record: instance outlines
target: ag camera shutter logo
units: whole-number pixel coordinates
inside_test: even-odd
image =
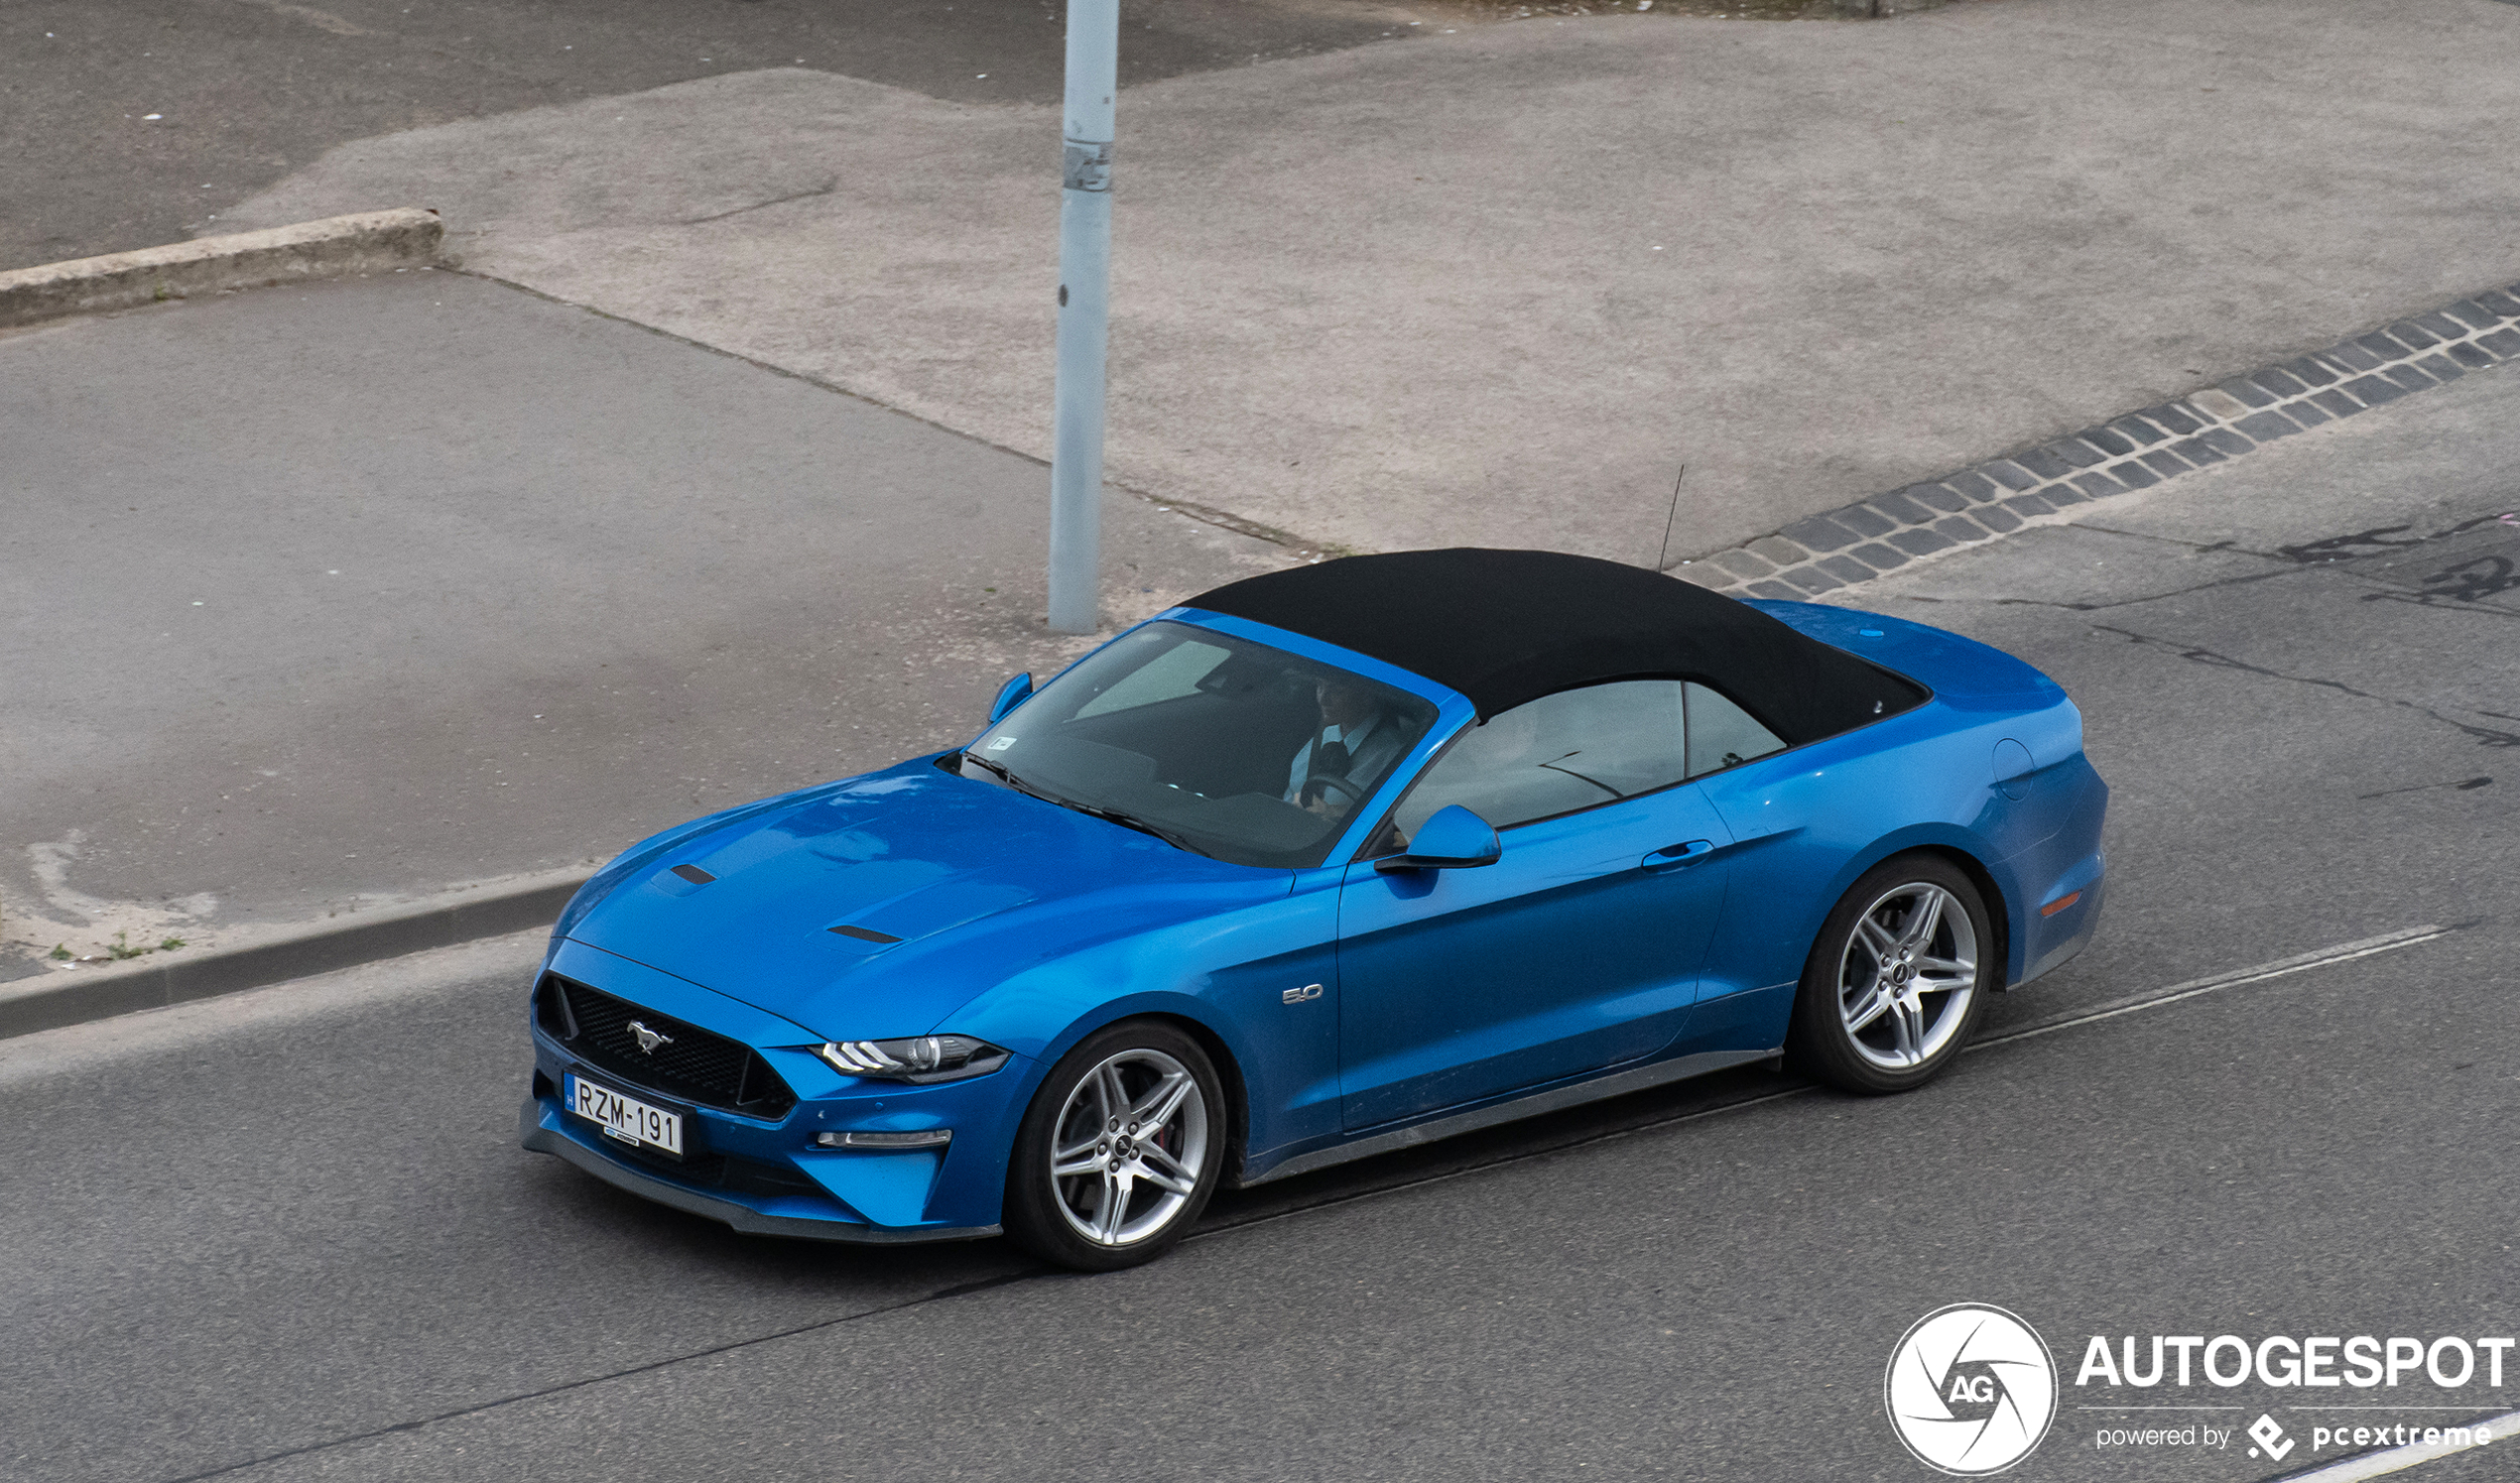
[[[2058,1380],[2052,1353],[2034,1330],[2014,1313],[1988,1304],[1960,1303],[1938,1309],[1913,1324],[1894,1349],[1885,1377],[1885,1409],[1900,1439],[1919,1460],[1941,1472],[1957,1476],[1983,1476],[2006,1470],[2033,1452],[2052,1426],[2058,1404]]]

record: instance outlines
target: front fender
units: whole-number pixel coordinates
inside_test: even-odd
[[[1235,1115],[1254,1149],[1338,1128],[1336,915],[1338,870],[1325,868],[1299,874],[1289,895],[1085,945],[1007,977],[968,1002],[938,1029],[984,1039],[1028,1058],[1041,1068],[1023,1092],[1028,1103],[1050,1068],[1086,1037],[1116,1022],[1149,1014],[1174,1017],[1198,1028],[1229,1062],[1218,1069],[1242,1094]],[[1320,993],[1289,1001],[1288,992],[1320,989]]]

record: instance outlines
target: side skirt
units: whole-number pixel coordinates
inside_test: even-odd
[[[1782,1047],[1770,1050],[1697,1052],[1591,1079],[1545,1088],[1519,1096],[1292,1157],[1240,1181],[1242,1188],[1517,1120],[1752,1063],[1780,1059]]]

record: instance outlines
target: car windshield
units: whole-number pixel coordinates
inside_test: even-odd
[[[960,754],[959,770],[1161,836],[1182,847],[1234,863],[1289,868],[1318,865],[1349,819],[1436,721],[1437,709],[1426,700],[1348,671],[1215,631],[1168,621],[1142,625],[1068,670]]]

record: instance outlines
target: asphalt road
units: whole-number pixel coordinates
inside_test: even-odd
[[[2088,1334],[2511,1334],[2520,1309],[2510,1134],[2520,1107],[2520,1026],[2511,1015],[2514,696],[2513,479],[2520,380],[2491,374],[2264,451],[2175,499],[2127,502],[2076,530],[1972,553],[1862,599],[2002,644],[2059,677],[2086,711],[2093,757],[2113,786],[2110,912],[2095,946],[2049,981],[1998,1002],[1983,1046],[1926,1093],[1861,1102],[1746,1071],[1220,1199],[1203,1233],[1149,1270],[1094,1279],[1041,1273],[1000,1243],[866,1253],[741,1237],[630,1198],[512,1145],[533,941],[513,938],[181,1010],[0,1043],[0,1123],[21,1131],[0,1203],[0,1473],[39,1479],[615,1477],[1922,1479],[1880,1416],[1881,1367],[1910,1322],[1954,1300],[1999,1302],[2039,1326],[2070,1377]],[[2227,1449],[2097,1450],[2101,1392],[2067,1385],[2060,1422],[2019,1479],[2262,1479],[2279,1465]],[[2002,1037],[2133,995],[2428,923],[2456,929],[2417,944],[2020,1039]],[[2305,1435],[2307,1393],[2249,1386],[2135,1397],[2225,1406],[2224,1426],[2268,1414]],[[2513,1409],[2520,1370],[2499,1391],[2344,1393],[2340,1402]],[[2496,1451],[2408,1476],[2482,1479],[2509,1465]]]
[[[267,0],[6,0],[0,17],[0,270],[171,242],[217,229],[215,214],[346,140],[764,66],[803,65],[964,102],[1054,101],[1061,95],[1065,7],[1052,0],[325,0],[319,5]],[[1425,9],[1368,0],[1129,0],[1123,7],[1123,84],[1402,36]]]

